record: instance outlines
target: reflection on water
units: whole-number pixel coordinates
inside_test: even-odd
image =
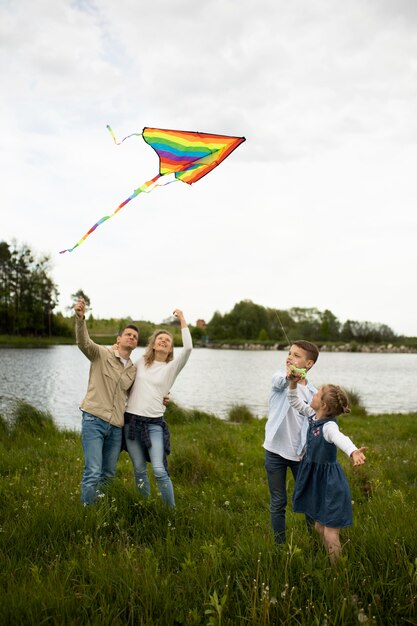
[[[258,417],[267,415],[271,377],[275,370],[284,366],[286,353],[279,351],[253,351],[196,349],[175,383],[171,396],[179,405],[189,408],[197,408],[225,417],[232,404],[246,404]],[[79,404],[85,394],[88,378],[89,362],[76,346],[57,346],[46,349],[1,349],[0,400],[0,409],[5,412],[15,398],[23,399],[38,408],[50,412],[59,426],[71,429],[80,429],[80,417]],[[310,374],[310,380],[317,386],[325,382],[336,383],[358,392],[369,413],[401,413],[417,411],[417,386],[409,383],[412,378],[406,373],[415,371],[417,367],[417,354],[405,354],[322,353]],[[140,348],[134,352],[134,359],[142,353],[144,349]]]

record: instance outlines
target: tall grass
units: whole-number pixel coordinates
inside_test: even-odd
[[[210,415],[169,405],[167,418],[171,426],[173,451],[169,462],[178,504],[174,511],[165,508],[152,481],[152,497],[144,502],[135,493],[131,463],[125,451],[120,457],[116,479],[95,507],[85,508],[79,502],[79,486],[83,463],[79,433],[57,431],[49,416],[20,402],[13,415],[0,418],[0,579],[1,583],[0,624],[200,625],[273,624],[330,626],[361,623],[386,625],[417,624],[417,590],[416,453],[417,416],[370,416],[354,414],[342,420],[342,428],[359,445],[368,445],[366,466],[353,468],[341,457],[350,482],[354,504],[354,526],[342,533],[343,557],[338,566],[332,569],[316,539],[308,536],[302,516],[288,512],[289,542],[280,550],[274,546],[269,525],[268,494],[262,452],[264,422],[246,417],[239,423],[224,422]]]

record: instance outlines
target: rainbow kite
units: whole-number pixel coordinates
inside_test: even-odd
[[[141,133],[134,133],[124,138],[121,142],[117,142],[111,127],[107,126],[116,144],[119,145],[131,136],[141,136],[156,152],[159,158],[159,174],[135,190],[126,200],[121,203],[111,215],[103,217],[89,229],[87,233],[71,248],[61,251],[60,253],[70,252],[83,243],[88,236],[101,224],[112,217],[123,207],[140,193],[152,191],[156,186],[165,184],[165,181],[157,181],[165,176],[174,175],[172,182],[179,180],[190,185],[199,180],[218,165],[236,148],[245,141],[245,137],[235,137],[196,132],[167,130],[145,127]]]

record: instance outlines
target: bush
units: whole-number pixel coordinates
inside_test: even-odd
[[[7,437],[9,436],[9,430],[8,423],[5,418],[1,414],[0,417],[0,439],[3,440]]]
[[[351,412],[363,416],[367,414],[366,410],[363,404],[361,399],[360,394],[353,389],[345,389],[349,402],[351,408]]]
[[[199,410],[181,408],[172,401],[171,400],[167,406],[165,414],[165,418],[169,425],[174,424],[189,424],[197,421],[208,420],[212,420],[216,419],[214,415],[209,414]]]
[[[18,433],[23,433],[33,435],[41,435],[48,433],[58,432],[50,413],[41,411],[35,408],[29,404],[21,400],[16,403],[16,406],[12,423],[12,430],[13,434]]]
[[[235,405],[231,407],[228,413],[228,420],[232,422],[241,423],[247,423],[252,421],[256,418],[246,405]]]

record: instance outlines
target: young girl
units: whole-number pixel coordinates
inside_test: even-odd
[[[364,447],[358,449],[349,438],[339,431],[336,418],[338,415],[350,412],[347,396],[341,387],[330,384],[321,386],[308,405],[297,397],[297,384],[298,374],[289,374],[290,384],[288,392],[288,399],[291,406],[309,419],[309,430],[307,438],[306,451],[299,468],[293,498],[293,510],[308,515],[315,520],[315,527],[321,538],[329,556],[332,565],[336,563],[341,553],[341,546],[339,536],[340,528],[352,525],[352,509],[350,489],[344,472],[337,460],[337,448],[339,448],[352,458],[354,466],[365,463]]]

